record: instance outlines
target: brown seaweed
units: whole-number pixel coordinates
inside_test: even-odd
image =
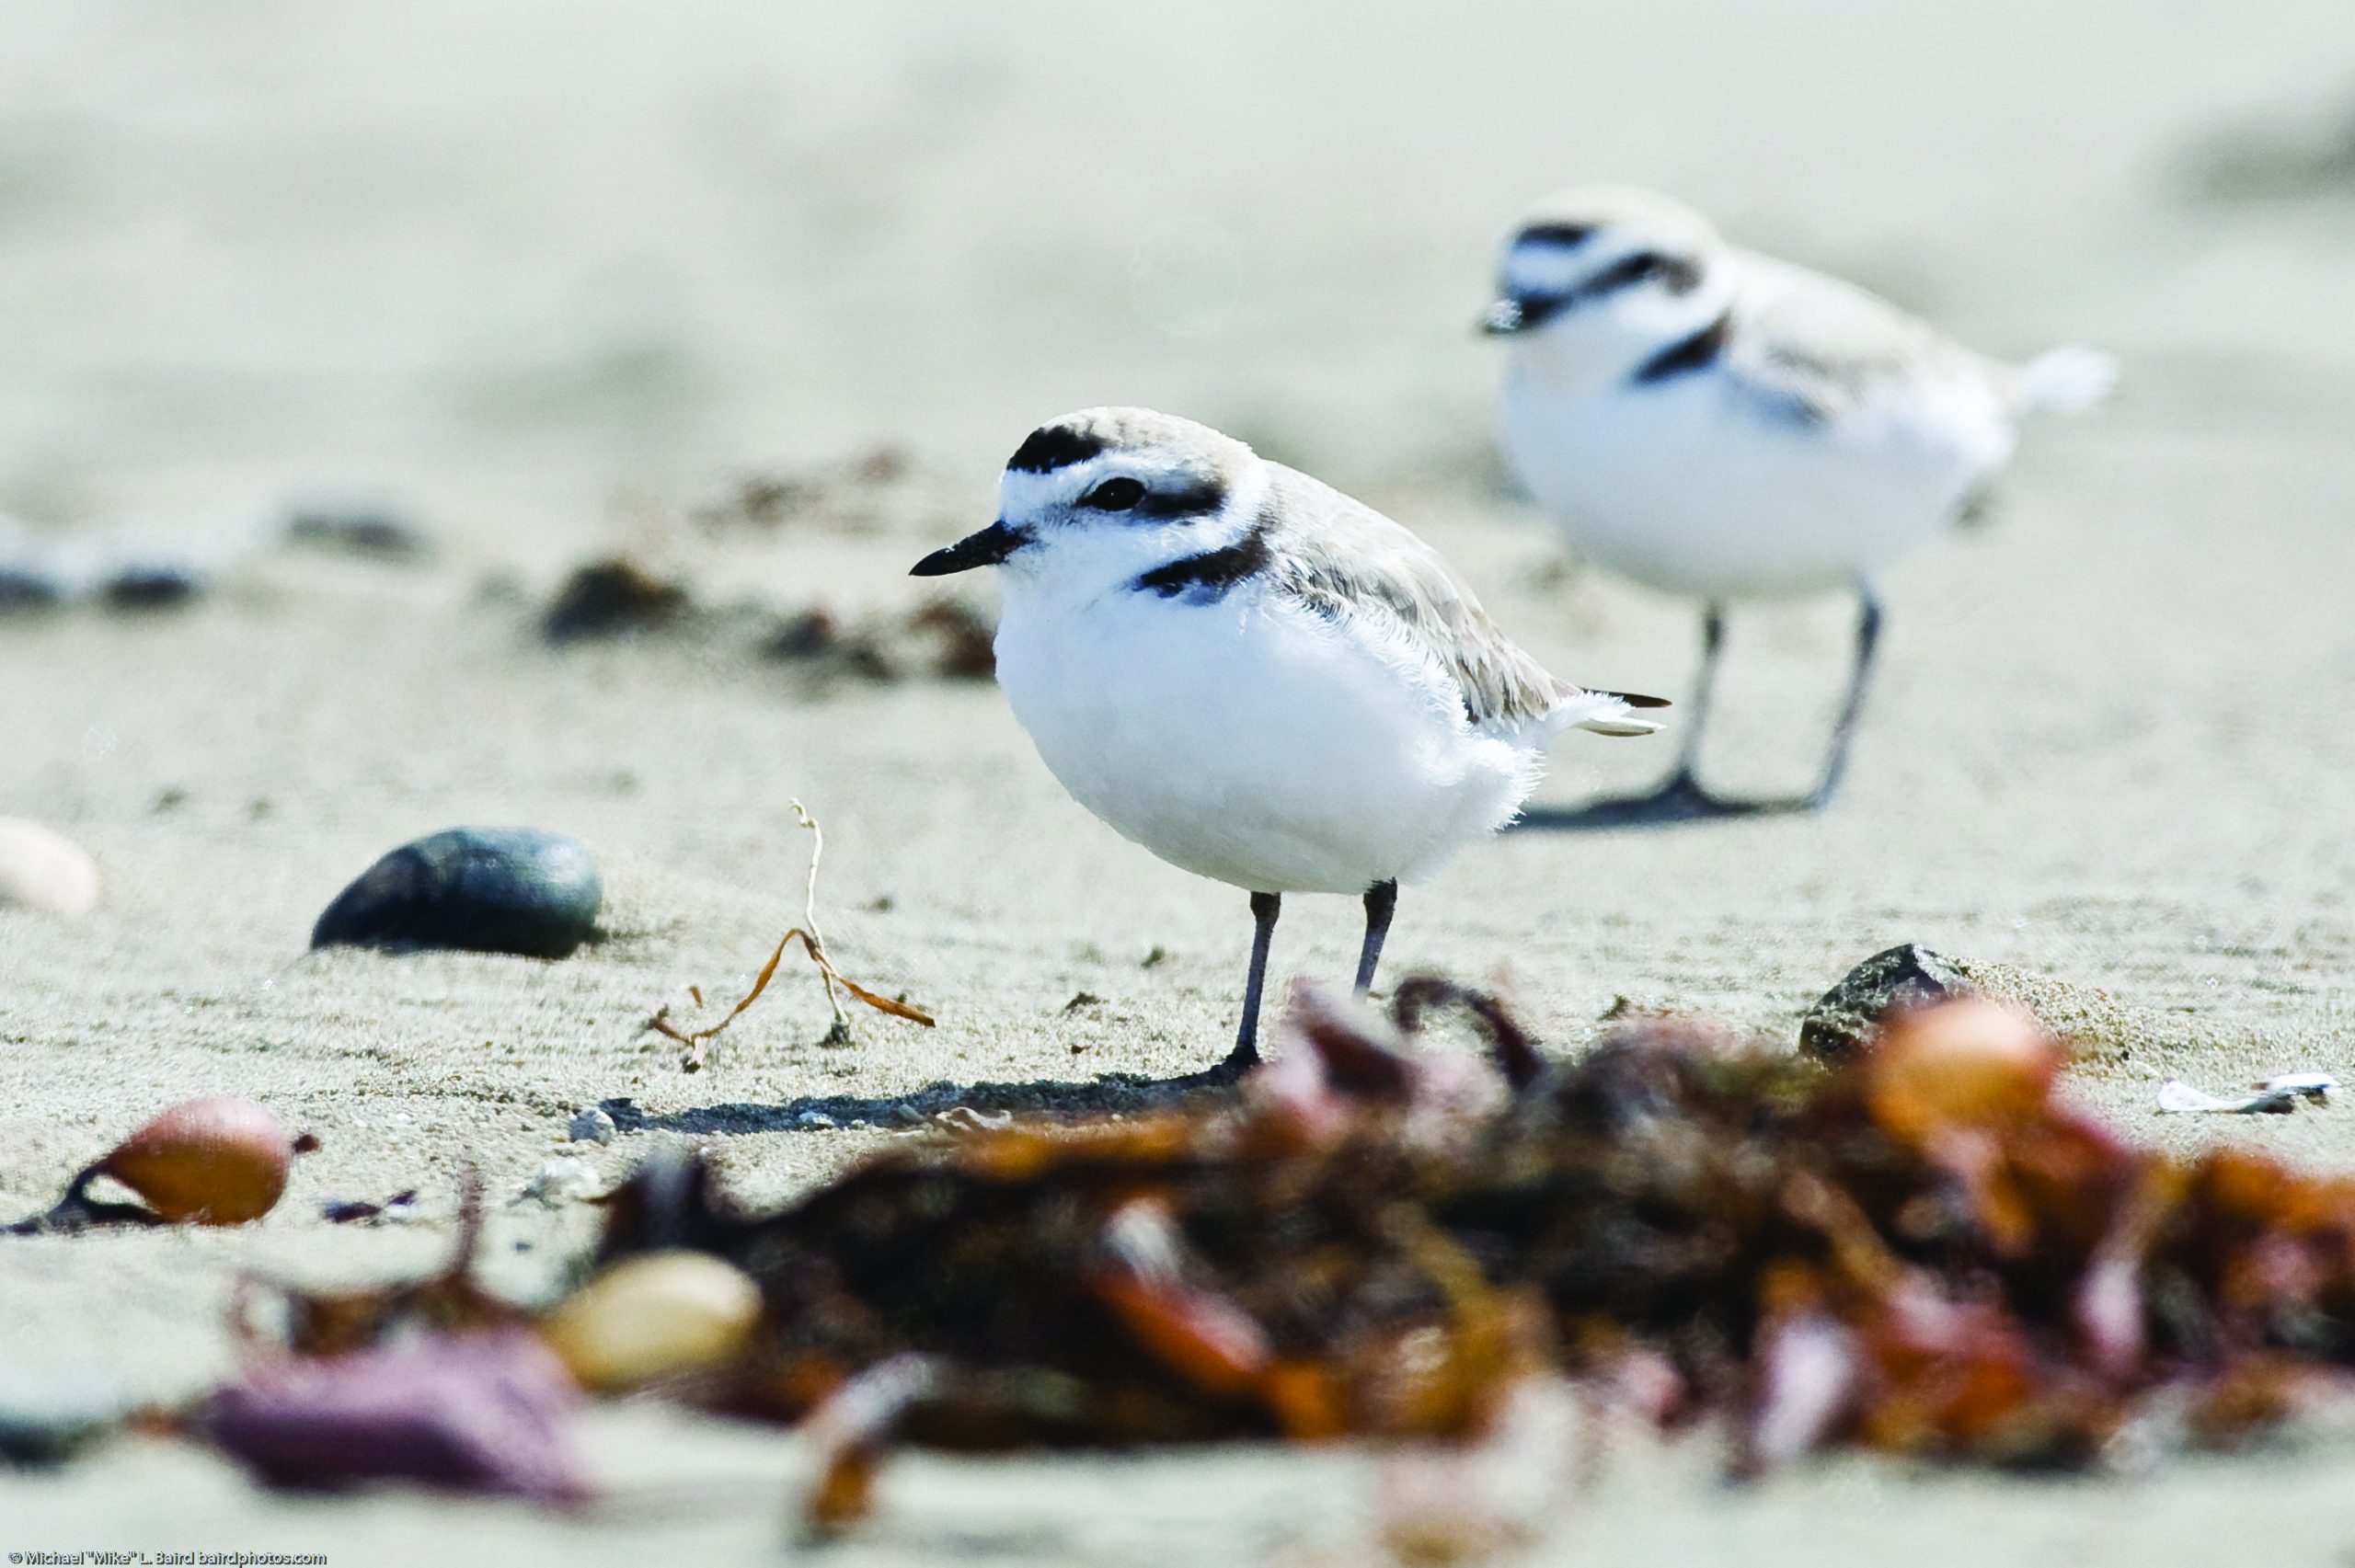
[[[660,1207],[661,1243],[707,1246],[745,1268],[764,1288],[764,1331],[718,1397],[731,1409],[845,1432],[812,1510],[835,1525],[855,1512],[879,1456],[895,1440],[961,1448],[1351,1436],[1476,1437],[1522,1378],[1549,1371],[1629,1390],[1663,1423],[1723,1416],[1737,1471],[1754,1474],[1832,1444],[2006,1466],[2088,1464],[2145,1412],[2180,1408],[2186,1441],[2237,1442],[2293,1411],[2315,1378],[2355,1359],[2355,1188],[2234,1150],[2180,1161],[2131,1148],[2052,1096],[2060,1052],[2027,1018],[1975,1001],[1906,1018],[1858,1059],[1831,1069],[1672,1020],[1624,1026],[1574,1064],[1548,1060],[1494,1000],[1435,980],[1403,985],[1388,1018],[1308,997],[1292,1013],[1292,1048],[1229,1099],[1204,1099],[1125,1120],[1022,1123],[880,1158],[778,1215],[737,1213],[698,1169],[667,1171],[662,1201],[623,1188],[609,1250]],[[1471,1022],[1488,1059],[1427,1047],[1420,1032],[1442,1013]]]

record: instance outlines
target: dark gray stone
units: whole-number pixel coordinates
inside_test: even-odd
[[[125,1391],[71,1371],[0,1382],[0,1460],[29,1466],[52,1466],[63,1463],[122,1427],[138,1407]]]
[[[691,619],[696,604],[684,585],[654,574],[632,561],[617,557],[592,562],[578,568],[563,584],[542,614],[541,631],[549,642],[561,643],[672,628]]]
[[[555,958],[567,956],[592,935],[602,899],[602,882],[592,853],[578,840],[532,830],[460,828],[431,835],[389,853],[341,893],[321,916],[312,933],[312,946],[351,944],[395,948],[454,948]]]
[[[205,594],[209,585],[203,574],[192,567],[174,562],[126,562],[111,567],[96,590],[98,601],[108,609],[124,612],[148,612],[179,608],[191,604]]]
[[[419,529],[395,512],[370,507],[315,507],[295,510],[288,519],[285,534],[288,543],[396,564],[418,564],[430,560],[435,553],[431,540]]]
[[[1895,1014],[1953,998],[1976,994],[1977,990],[1956,963],[1931,950],[1911,943],[1878,953],[1856,966],[1812,1006],[1801,1024],[1798,1045],[1803,1052],[1831,1060],[1842,1059],[1867,1047]]]
[[[0,615],[48,611],[61,607],[71,596],[70,588],[58,578],[34,567],[0,562]]]

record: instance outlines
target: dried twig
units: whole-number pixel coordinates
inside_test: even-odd
[[[799,824],[812,833],[812,844],[805,887],[805,925],[808,931],[805,945],[821,968],[833,1020],[825,1043],[830,1045],[848,1043],[850,1031],[847,1017],[836,994],[833,968],[824,955],[824,939],[815,913],[815,891],[823,849],[822,829],[797,797],[789,802]]]
[[[783,934],[746,995],[719,1021],[701,1030],[686,1031],[670,1021],[667,1003],[654,1014],[646,1026],[684,1046],[680,1064],[684,1071],[698,1072],[706,1062],[707,1042],[721,1033],[759,999],[772,980],[789,944],[798,939],[821,973],[833,1018],[824,1044],[847,1044],[851,1036],[848,1019],[834,989],[838,985],[859,1001],[884,1013],[930,1027],[936,1021],[925,1013],[904,1002],[878,994],[847,979],[833,965],[815,912],[816,887],[823,844],[821,828],[798,798],[789,802],[799,822],[814,835],[805,890],[804,922]],[[689,988],[699,1006],[703,1001],[699,988]]]

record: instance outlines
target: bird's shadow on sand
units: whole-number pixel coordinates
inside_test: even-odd
[[[599,1107],[614,1119],[617,1131],[665,1131],[695,1135],[820,1131],[843,1127],[913,1128],[959,1107],[986,1117],[1015,1114],[1078,1116],[1131,1114],[1164,1107],[1206,1088],[1200,1078],[1159,1079],[1117,1072],[1086,1082],[1051,1080],[961,1084],[942,1080],[903,1093],[886,1095],[837,1094],[804,1096],[776,1104],[729,1103],[662,1114],[649,1113],[627,1098],[606,1099]]]
[[[1803,796],[1766,798],[1734,798],[1714,795],[1689,782],[1680,780],[1647,795],[1593,800],[1575,807],[1527,807],[1506,830],[1514,832],[1583,831],[1660,829],[1715,821],[1803,815],[1821,809],[1824,802],[1821,794]]]

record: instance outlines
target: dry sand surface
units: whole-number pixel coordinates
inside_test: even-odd
[[[1618,9],[1482,4],[1378,19],[1353,6],[899,6],[867,15],[706,0],[661,16],[554,5],[16,8],[0,40],[0,505],[78,541],[124,526],[202,536],[306,496],[387,498],[434,529],[440,558],[410,569],[256,546],[223,560],[218,592],[182,612],[0,620],[0,813],[43,820],[97,855],[107,897],[78,922],[0,910],[0,1215],[29,1210],[149,1110],[197,1093],[249,1094],[324,1140],[268,1221],[236,1232],[15,1240],[0,1250],[0,1384],[70,1373],[170,1395],[229,1366],[223,1306],[242,1270],[326,1279],[414,1271],[442,1253],[461,1161],[489,1176],[496,1276],[530,1290],[588,1231],[583,1209],[519,1198],[580,1107],[627,1096],[645,1116],[590,1159],[609,1180],[662,1139],[703,1139],[746,1196],[785,1199],[901,1132],[800,1124],[813,1097],[886,1097],[937,1081],[1070,1082],[1201,1066],[1225,1048],[1248,927],[1241,896],[1160,866],[1065,799],[988,682],[811,683],[730,628],[550,649],[532,610],[566,565],[621,542],[676,563],[710,603],[886,611],[915,601],[907,563],[987,518],[995,464],[1039,418],[1097,400],[1151,402],[1215,420],[1367,495],[1440,544],[1549,665],[1596,684],[1678,692],[1693,663],[1690,612],[1574,568],[1493,475],[1483,441],[1493,361],[1468,336],[1496,234],[1523,197],[1571,175],[1608,175],[1681,189],[1745,238],[1862,278],[2002,352],[2083,338],[2126,361],[2114,407],[2035,435],[1993,525],[1907,564],[1886,582],[1891,635],[1848,795],[1827,817],[1593,837],[1513,833],[1406,895],[1389,962],[1500,983],[1563,1051],[1621,997],[1788,1037],[1806,1004],[1856,958],[1901,940],[2113,993],[2075,1091],[2138,1139],[2239,1139],[2314,1162],[2355,1166],[2355,1112],[2162,1119],[2152,1092],[2173,1074],[2217,1090],[2292,1066],[2355,1075],[2354,172],[2242,201],[2200,197],[2202,157],[2328,137],[2355,91],[2355,14],[2342,6],[1701,0]],[[1704,1456],[1627,1442],[1545,1516],[1545,1561],[2225,1562],[2261,1528],[2268,1562],[2338,1562],[2355,1542],[2355,1451],[2322,1439],[2293,1451],[2088,1483],[1939,1477],[1846,1461],[1730,1493]],[[794,1445],[646,1410],[596,1422],[598,1464],[632,1500],[589,1522],[396,1493],[327,1504],[270,1497],[194,1450],[134,1441],[58,1475],[0,1474],[0,1549],[329,1551],[337,1562],[753,1559],[781,1542]],[[907,1462],[843,1562],[1353,1563],[1391,1467],[1370,1455],[1236,1452],[1112,1461]],[[605,867],[607,940],[567,960],[303,951],[317,910],[380,852],[454,823],[526,823],[585,838]],[[1790,785],[1813,767],[1845,641],[1839,607],[1740,614],[1709,769],[1729,784]],[[694,985],[732,993],[801,904],[798,795],[827,828],[821,914],[846,970],[937,1013],[930,1033],[868,1017],[835,1049],[813,977],[795,967],[692,1078],[643,1021]],[[887,443],[915,474],[718,544],[677,519],[746,470],[832,464]],[[1278,937],[1277,976],[1342,977],[1357,937],[1348,901],[1293,899]],[[1573,736],[1557,749],[1550,803],[1652,775],[1669,747]],[[433,1224],[330,1227],[320,1204],[415,1187]]]

